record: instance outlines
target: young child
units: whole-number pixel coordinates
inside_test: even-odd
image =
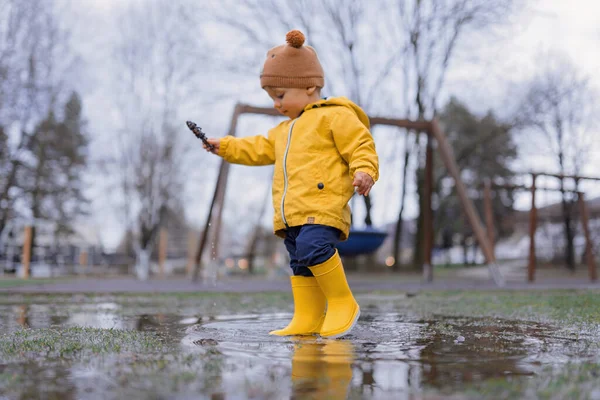
[[[260,79],[262,88],[269,94],[277,111],[290,118],[270,130],[267,137],[261,135],[241,138],[229,136],[207,140],[215,147],[214,152],[229,162],[248,165],[264,165],[275,164],[272,190],[275,234],[283,238],[291,260],[291,285],[294,302],[294,316],[285,328],[269,332],[275,336],[319,334],[323,337],[336,338],[348,333],[354,326],[360,314],[360,309],[348,285],[340,257],[335,247],[338,242],[347,239],[350,226],[350,210],[348,203],[356,190],[360,195],[368,195],[378,176],[378,158],[369,128],[369,119],[362,109],[345,97],[320,99],[320,91],[324,84],[324,74],[315,50],[309,46],[304,46],[304,34],[294,29],[286,34],[286,44],[275,47],[268,51]]]

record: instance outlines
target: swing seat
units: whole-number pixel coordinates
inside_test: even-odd
[[[343,256],[355,256],[373,253],[382,245],[388,234],[385,231],[370,227],[359,229],[351,229],[348,240],[341,242],[336,246],[340,255]]]

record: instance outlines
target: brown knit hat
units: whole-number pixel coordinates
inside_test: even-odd
[[[306,88],[314,86],[321,88],[324,86],[324,73],[319,61],[315,50],[310,46],[303,46],[305,39],[304,34],[297,30],[291,30],[286,35],[286,44],[274,47],[268,51],[266,60],[260,76],[262,89],[267,86],[275,87],[296,88]]]

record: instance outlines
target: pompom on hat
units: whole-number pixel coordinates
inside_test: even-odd
[[[268,51],[264,66],[260,76],[261,87],[306,88],[315,86],[320,88],[324,87],[324,73],[315,50],[310,46],[304,45],[305,37],[301,31],[297,30],[291,30],[286,35],[286,44],[274,47]]]

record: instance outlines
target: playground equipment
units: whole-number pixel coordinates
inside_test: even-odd
[[[586,262],[588,267],[589,279],[593,282],[597,280],[597,269],[593,252],[593,246],[589,226],[589,215],[584,193],[580,191],[575,191],[563,188],[553,188],[541,187],[536,184],[537,178],[543,176],[555,178],[562,180],[569,179],[577,181],[589,180],[594,181],[600,181],[600,177],[594,177],[571,175],[564,175],[541,172],[530,172],[532,180],[531,186],[508,184],[499,184],[487,181],[484,190],[484,204],[486,212],[486,223],[488,230],[488,236],[493,252],[494,242],[493,234],[494,230],[494,224],[492,216],[492,208],[491,189],[495,188],[525,190],[531,192],[531,209],[529,213],[529,246],[528,269],[527,278],[528,282],[534,282],[537,264],[536,249],[536,242],[535,237],[538,224],[538,215],[536,201],[536,193],[539,191],[547,191],[570,192],[577,195],[578,206],[585,239],[585,248]]]
[[[442,159],[445,165],[455,182],[457,192],[466,215],[484,255],[492,279],[499,286],[504,285],[504,280],[497,267],[494,254],[482,223],[476,211],[472,201],[467,194],[466,188],[460,177],[460,172],[457,166],[453,152],[437,120],[427,121],[415,121],[404,119],[395,119],[380,117],[370,117],[371,126],[380,125],[389,125],[404,128],[416,134],[423,132],[427,133],[428,137],[426,152],[425,183],[424,192],[425,198],[424,211],[424,238],[423,242],[425,258],[423,269],[423,276],[426,281],[433,281],[433,269],[431,264],[433,244],[433,224],[431,202],[433,179],[433,149],[435,140]],[[192,277],[194,281],[198,279],[203,252],[211,229],[213,233],[213,251],[217,253],[221,227],[221,223],[229,169],[229,163],[221,160],[216,184],[205,225],[197,250]],[[238,119],[243,114],[256,114],[280,117],[278,111],[273,108],[259,107],[238,103],[235,107],[228,134],[235,137]],[[212,214],[216,208],[216,215]]]
[[[341,256],[356,256],[364,254],[370,254],[376,251],[383,243],[387,236],[387,232],[382,231],[368,226],[362,229],[357,229],[351,228],[348,240],[341,242],[336,246]]]

